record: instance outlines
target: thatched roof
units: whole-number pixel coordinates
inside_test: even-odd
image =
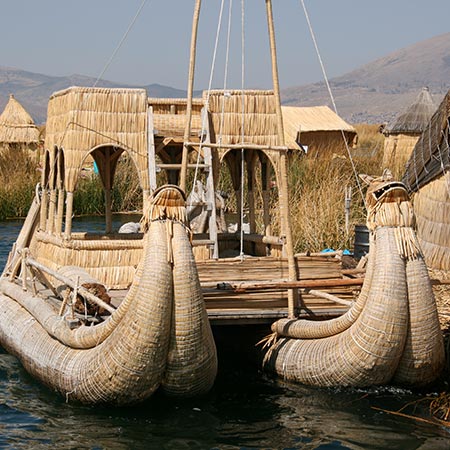
[[[398,116],[392,125],[387,127],[384,134],[406,133],[421,134],[427,125],[436,108],[429,91],[427,87],[424,87],[417,97],[414,103]]]
[[[414,192],[418,190],[423,186],[443,174],[444,169],[450,170],[449,128],[450,114],[450,90],[448,92],[437,110],[433,115],[414,148],[408,161],[405,173],[403,177],[403,181],[410,191]]]
[[[3,112],[0,116],[0,142],[5,143],[35,143],[39,142],[39,131],[32,118],[19,102],[11,94],[8,102]]]
[[[247,143],[262,145],[266,144],[270,146],[279,145],[278,139],[275,96],[273,90],[231,90],[224,92],[220,90],[212,90],[203,94],[204,102],[208,101],[208,110],[211,116],[211,128],[213,141],[220,138],[225,148],[227,144],[239,144],[244,136]]]
[[[286,143],[293,141],[299,142],[301,133],[325,131],[342,131],[356,135],[356,131],[354,127],[350,125],[341,118],[327,106],[303,107],[296,107],[282,106],[282,111]],[[292,145],[286,144],[290,147]]]

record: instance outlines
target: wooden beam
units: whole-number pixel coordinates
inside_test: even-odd
[[[353,279],[334,279],[312,280],[300,280],[296,281],[288,280],[261,281],[253,282],[249,281],[241,282],[234,282],[230,281],[217,284],[217,289],[226,290],[231,290],[239,292],[249,290],[274,289],[282,289],[303,288],[307,289],[343,286],[360,286],[364,283],[364,278],[357,278]]]

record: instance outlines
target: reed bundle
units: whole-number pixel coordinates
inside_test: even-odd
[[[327,323],[313,323],[306,321],[280,321],[273,324],[274,335],[268,340],[269,348],[265,358],[266,366],[284,378],[318,386],[337,385],[363,386],[391,382],[407,385],[426,385],[438,377],[444,365],[444,349],[436,306],[427,269],[416,243],[411,226],[414,220],[405,187],[400,183],[392,182],[387,175],[371,180],[366,199],[368,206],[368,225],[372,232],[368,274],[359,298],[346,314]],[[398,233],[398,229],[411,231]]]
[[[37,144],[40,139],[40,133],[38,127],[35,125],[33,120],[20,103],[11,94],[8,102],[4,110],[0,116],[0,144]]]
[[[276,110],[275,97],[273,91],[261,91],[256,91],[212,91],[209,92],[208,110],[211,115],[212,127],[217,138],[221,138],[220,143],[226,148],[226,144],[237,144],[242,143],[242,136],[245,136],[246,143],[258,144],[270,146],[274,146],[278,145]]]
[[[3,281],[1,287],[2,312],[4,321],[0,321],[0,341],[7,350],[18,357],[28,371],[50,387],[60,392],[69,399],[87,403],[103,403],[126,404],[141,401],[149,397],[160,385],[169,395],[188,396],[200,394],[210,389],[217,373],[217,355],[205,308],[188,235],[184,224],[168,218],[168,213],[175,212],[177,219],[181,217],[179,209],[185,200],[178,188],[169,187],[167,194],[160,190],[153,200],[165,217],[154,216],[144,237],[143,254],[131,288],[117,310],[104,322],[94,327],[81,326],[73,331],[62,317],[58,316],[47,303],[22,290],[15,283]],[[164,199],[169,203],[164,209]],[[155,207],[149,211],[155,213]],[[73,269],[64,269],[72,273]]]

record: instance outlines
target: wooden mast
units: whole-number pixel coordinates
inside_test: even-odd
[[[280,209],[281,231],[286,237],[286,243],[285,245],[288,262],[288,272],[289,280],[293,281],[297,280],[297,271],[294,254],[290,219],[289,212],[288,184],[287,163],[287,158],[286,151],[280,151],[280,186],[279,193]],[[272,72],[273,86],[276,104],[278,139],[278,145],[285,146],[283,119],[282,116],[278,74],[275,38],[272,9],[272,0],[266,0],[266,10],[268,25],[272,67]],[[298,297],[298,291],[295,289],[288,289],[288,314],[290,318],[295,317]]]
[[[189,76],[188,80],[187,97],[186,120],[186,125],[184,135],[184,139],[181,170],[179,184],[182,190],[186,193],[186,183],[188,163],[188,153],[189,149],[187,143],[189,139],[191,132],[192,107],[193,89],[195,67],[196,51],[196,46],[198,30],[198,26],[201,4],[201,0],[196,0],[193,18],[191,39],[190,56]]]

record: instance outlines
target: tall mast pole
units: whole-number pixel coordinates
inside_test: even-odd
[[[198,30],[198,26],[201,4],[201,0],[196,0],[193,18],[191,38],[190,56],[189,73],[187,93],[186,123],[184,135],[184,140],[182,156],[182,161],[180,177],[180,186],[183,191],[186,192],[186,184],[188,161],[188,146],[186,145],[189,140],[191,132],[192,108],[193,89],[195,68],[196,48]]]
[[[285,245],[288,262],[288,274],[289,280],[297,280],[297,268],[294,253],[289,210],[288,176],[287,171],[287,156],[286,151],[280,151],[280,187],[279,192],[280,208],[281,232],[285,235],[286,241]],[[284,130],[281,106],[277,60],[274,25],[273,21],[272,4],[272,0],[266,0],[266,11],[268,24],[272,69],[273,86],[276,104],[276,110],[278,137],[278,145],[285,146]],[[298,300],[298,289],[288,289],[288,314],[290,318],[295,317]]]

